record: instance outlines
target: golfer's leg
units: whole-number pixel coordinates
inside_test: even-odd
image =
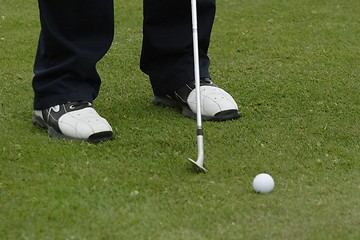
[[[143,45],[141,59],[141,68],[145,73],[149,75],[155,95],[164,95],[177,89],[187,83],[194,80],[193,60],[191,6],[190,1],[176,0],[144,0],[144,15],[143,38]],[[215,0],[197,0],[198,16],[199,41],[200,59],[200,71],[202,77],[209,77],[209,69],[210,61],[207,55],[212,27],[215,14]]]
[[[34,109],[43,109],[70,101],[82,100],[91,101],[97,97],[101,81],[95,67],[96,63],[100,60],[110,47],[113,37],[113,0],[38,0],[40,12],[41,30],[34,68],[35,75],[33,81],[33,87],[35,95],[34,104]]]

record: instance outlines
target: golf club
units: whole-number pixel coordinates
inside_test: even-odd
[[[204,167],[204,152],[203,133],[202,124],[200,94],[200,76],[199,61],[198,38],[197,14],[196,0],[191,0],[192,23],[193,44],[194,60],[195,87],[196,91],[196,109],[197,115],[196,113],[197,119],[197,139],[198,157],[196,161],[192,160],[193,159],[188,158],[189,161],[193,163],[195,167],[198,172],[205,172],[209,171]]]

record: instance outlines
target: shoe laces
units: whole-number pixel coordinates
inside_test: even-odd
[[[75,102],[71,102],[67,103],[69,107],[69,109],[73,110],[78,109],[82,109],[87,107],[91,107],[92,105],[92,103],[87,101],[73,101]]]

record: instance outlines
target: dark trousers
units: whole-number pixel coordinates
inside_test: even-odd
[[[40,12],[41,32],[34,67],[33,89],[35,94],[34,103],[34,109],[42,109],[70,101],[83,100],[92,101],[97,97],[101,83],[101,79],[96,70],[96,64],[108,50],[112,43],[114,32],[114,12],[112,0],[38,0]],[[140,63],[141,70],[149,76],[154,94],[159,95],[164,95],[177,89],[186,83],[194,80],[190,0],[144,0],[143,42]],[[198,0],[198,15],[200,66],[201,77],[210,77],[209,70],[210,61],[207,55],[211,31],[215,13],[215,0]]]

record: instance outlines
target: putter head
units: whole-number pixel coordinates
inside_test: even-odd
[[[196,161],[193,160],[189,158],[187,159],[191,162],[192,162],[197,172],[203,172],[205,173],[209,171],[203,166],[203,161],[200,161],[200,159]]]

